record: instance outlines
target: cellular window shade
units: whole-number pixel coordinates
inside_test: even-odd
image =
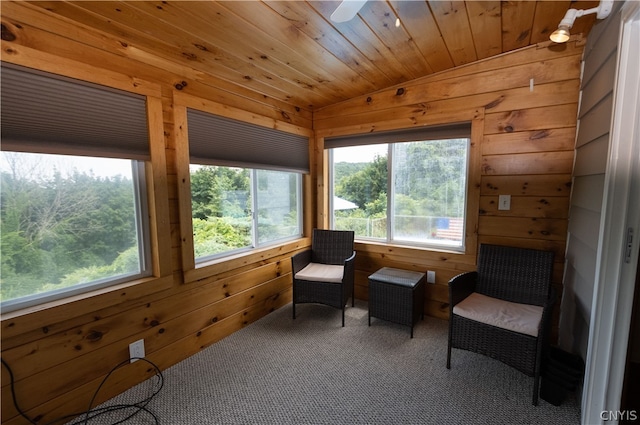
[[[414,127],[406,129],[359,134],[326,138],[324,145],[325,149],[365,145],[389,143],[404,142],[469,138],[471,133],[471,122],[424,127]]]
[[[150,158],[145,96],[18,66],[3,63],[1,69],[1,120],[2,150],[40,153],[65,154],[146,160]]]
[[[191,163],[207,165],[221,165],[251,168],[300,172],[309,173],[309,154],[308,147],[309,141],[306,137],[224,117],[188,108],[187,112],[190,159]]]

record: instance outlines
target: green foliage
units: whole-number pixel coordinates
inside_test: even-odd
[[[464,213],[465,182],[466,156],[467,143],[465,139],[455,139],[451,140],[435,141],[419,143],[400,143],[395,146],[394,159],[397,164],[394,168],[395,174],[394,180],[396,197],[396,214],[401,214],[399,208],[408,208],[406,199],[399,205],[398,200],[400,194],[404,195],[415,202],[414,213],[427,216],[439,216],[443,217],[460,216]]]
[[[354,229],[357,235],[378,238],[386,238],[386,219],[388,213],[394,214],[394,231],[403,235],[420,237],[435,234],[438,217],[464,217],[466,189],[467,139],[454,139],[437,141],[398,143],[393,145],[393,212],[387,211],[388,163],[386,156],[377,156],[369,163],[352,163],[342,162],[334,164],[334,192],[336,196],[355,203],[358,208],[349,210],[334,211],[336,229]]]
[[[193,218],[194,242],[195,258],[203,257],[231,250],[249,246],[251,245],[251,222],[249,218],[241,219],[232,219],[215,217],[211,217],[206,220]]]
[[[10,172],[3,171],[1,175],[0,244],[2,251],[1,260],[0,297],[4,300],[20,297],[87,281],[87,279],[107,277],[121,266],[113,266],[122,260],[122,254],[132,249],[137,261],[137,235],[135,215],[133,181],[122,177],[104,178],[76,171],[64,177],[58,170],[48,177],[20,169],[17,162]]]
[[[58,285],[47,285],[42,289],[54,289],[71,286],[78,284],[91,282],[115,276],[131,274],[139,271],[139,263],[137,246],[133,246],[117,256],[114,262],[108,265],[98,266],[91,266],[75,270],[64,277]]]
[[[205,220],[210,217],[221,217],[225,216],[238,217],[246,216],[246,211],[251,209],[251,200],[249,196],[250,184],[249,170],[236,168],[212,166],[202,166],[191,174],[192,209],[194,218]]]
[[[342,172],[336,174],[336,183],[334,189],[336,195],[355,203],[361,209],[366,209],[366,205],[380,199],[382,194],[386,195],[387,187],[388,164],[386,156],[377,156],[374,160],[352,174],[346,174],[345,171],[349,169],[356,170],[357,168],[349,165],[337,166]]]
[[[246,247],[251,245],[251,222],[250,171],[246,169],[212,166],[201,166],[191,173],[191,183],[195,258],[205,257],[223,252]]]

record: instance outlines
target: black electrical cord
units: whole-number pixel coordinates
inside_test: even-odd
[[[154,419],[155,423],[159,425],[159,420],[155,414],[146,407],[149,403],[161,390],[164,384],[164,378],[158,366],[146,358],[132,358],[122,362],[117,365],[107,374],[98,387],[93,396],[86,411],[70,414],[47,423],[46,425],[51,425],[66,420],[76,418],[76,422],[71,422],[71,424],[88,424],[91,419],[118,411],[124,411],[128,409],[134,409],[134,411],[124,418],[113,423],[112,425],[117,425],[125,422],[141,412],[147,413]],[[92,406],[96,399],[99,392],[112,373],[118,369],[130,363],[131,360],[141,360],[146,362],[154,368],[159,381],[158,388],[148,397],[136,403],[130,404],[120,404],[92,409]],[[1,359],[2,363],[9,373],[10,379],[10,387],[14,406],[17,412],[31,424],[37,425],[39,424],[32,419],[19,407],[15,391],[15,381],[13,373],[11,369],[5,360]]]
[[[37,423],[27,416],[24,412],[19,406],[17,402],[17,398],[15,392],[15,387],[14,382],[15,382],[13,373],[11,369],[4,359],[0,359],[2,363],[8,371],[10,378],[10,388],[12,396],[14,406],[17,412],[24,418],[29,421],[29,423],[37,425]]]

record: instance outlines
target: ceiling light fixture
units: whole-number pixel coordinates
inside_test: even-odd
[[[568,10],[558,26],[558,29],[549,36],[551,40],[557,43],[563,43],[569,40],[570,36],[569,30],[571,29],[576,19],[582,16],[594,13],[597,13],[597,19],[605,19],[611,12],[613,4],[613,0],[601,0],[599,5],[595,8],[583,10],[571,9]]]
[[[338,23],[346,22],[354,18],[359,11],[363,7],[367,0],[343,0],[333,12],[330,17],[331,21]]]

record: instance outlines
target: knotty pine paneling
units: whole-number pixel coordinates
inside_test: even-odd
[[[466,229],[478,242],[554,250],[556,263],[553,281],[560,294],[568,223],[568,210],[571,188],[582,48],[578,43],[569,43],[563,51],[552,49],[547,42],[537,46],[523,49],[416,80],[321,109],[313,114],[317,138],[456,121],[462,109],[484,111],[484,125],[481,138],[471,141],[480,147],[480,162],[469,177],[470,185],[478,185],[476,205],[477,228]],[[436,272],[436,285],[428,285],[425,302],[426,314],[444,318],[448,317],[447,290],[448,280],[459,273],[475,269],[475,256],[438,252],[420,249],[389,247],[362,243],[357,245],[356,295],[367,296],[368,276],[380,267],[397,267],[419,271],[432,270]],[[511,209],[505,212],[497,209],[498,195],[511,195]]]
[[[498,210],[498,196],[481,196],[479,214],[484,215],[502,216],[507,217],[514,215],[521,217],[544,218],[561,218],[566,219],[568,215],[569,201],[569,197],[547,196],[543,197],[521,196],[511,196],[511,206],[510,211]]]
[[[162,369],[171,366],[291,301],[290,256],[309,243],[306,239],[262,251],[248,261],[240,259],[229,261],[214,275],[204,276],[197,282],[184,284],[180,247],[179,210],[173,116],[173,93],[178,91],[198,96],[204,100],[242,110],[270,121],[308,130],[312,128],[312,116],[309,111],[278,99],[269,98],[174,62],[168,57],[150,57],[120,39],[109,38],[99,31],[62,20],[28,3],[6,3],[2,8],[3,39],[2,44],[2,60],[52,72],[73,72],[72,76],[101,84],[162,94],[152,106],[158,118],[152,122],[152,149],[164,150],[166,162],[165,170],[154,170],[154,184],[160,188],[169,230],[160,236],[171,246],[170,273],[166,278],[168,289],[150,294],[134,285],[117,292],[107,290],[90,297],[81,297],[69,304],[55,303],[45,310],[25,314],[15,313],[2,316],[2,357],[12,368],[16,381],[16,397],[26,414],[45,423],[73,412],[83,412],[98,386],[113,366],[128,358],[128,344],[144,337],[147,357]],[[117,373],[107,381],[95,402],[99,403],[150,377],[149,366],[138,362]],[[3,424],[25,424],[25,420],[17,415],[11,396],[9,373],[2,367],[1,418]],[[50,7],[76,7],[53,1]]]
[[[566,174],[544,175],[515,175],[509,176],[483,175],[481,179],[481,195],[491,195],[506,194],[532,196],[554,196],[569,197],[571,189],[571,174]]]
[[[121,33],[121,39],[110,38],[99,31],[70,23],[25,2],[2,2],[2,22],[14,40],[6,45],[3,38],[3,60],[11,61],[10,56],[29,56],[21,47],[34,49],[33,53],[44,52],[54,53],[54,57],[70,59],[89,64],[103,64],[107,69],[129,75],[135,70],[136,76],[148,81],[164,81],[163,87],[169,90],[176,89],[177,85],[185,92],[200,95],[216,102],[232,105],[241,105],[246,110],[281,120],[286,116],[290,122],[306,128],[311,128],[312,113],[306,109],[281,100],[264,96],[220,78],[215,78],[192,67],[182,65],[174,61],[182,58],[152,56],[124,41],[143,37],[138,33],[132,34],[125,31]],[[70,16],[85,13],[77,6],[72,6],[68,2],[47,2],[47,7],[54,11],[68,8]],[[93,17],[91,21],[95,28],[110,27],[112,23]],[[55,64],[59,63],[59,59],[50,61]]]

